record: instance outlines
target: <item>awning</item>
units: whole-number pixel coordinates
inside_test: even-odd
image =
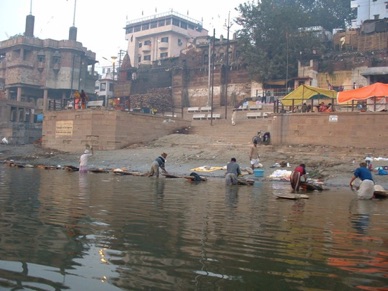
[[[346,103],[346,102],[354,100],[358,101],[363,100],[374,97],[388,97],[388,84],[380,83],[374,83],[374,84],[360,88],[356,89],[339,92],[338,91],[337,98],[337,102],[340,104]]]
[[[313,99],[336,98],[337,94],[337,92],[333,90],[326,89],[305,85],[300,85],[299,87],[281,99],[281,103],[285,106],[300,105],[304,102],[309,99]]]

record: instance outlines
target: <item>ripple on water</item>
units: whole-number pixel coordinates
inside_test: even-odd
[[[298,289],[343,290],[386,288],[388,238],[387,231],[388,201],[356,201],[351,191],[343,190],[309,194],[309,199],[296,201],[276,199],[275,194],[289,192],[289,183],[273,183],[257,180],[254,186],[226,187],[221,179],[212,179],[204,183],[192,184],[182,179],[151,178],[97,174],[80,175],[76,172],[10,169],[0,166],[0,215],[1,245],[0,278],[12,287],[17,285],[16,281],[25,286],[33,283],[20,271],[26,268],[20,262],[26,262],[29,276],[35,279],[48,277],[48,281],[36,283],[42,290],[60,283],[74,290],[86,285],[98,290],[133,289],[177,290],[206,289],[251,290],[255,289],[294,290]]]

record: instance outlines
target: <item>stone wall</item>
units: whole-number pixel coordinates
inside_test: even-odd
[[[388,127],[388,114],[385,112],[335,112],[330,114],[316,113],[310,113],[275,115],[273,119],[271,131],[272,144],[295,145],[301,145],[305,144],[318,145],[327,145],[341,147],[372,148],[385,149]]]
[[[178,119],[171,120],[165,117],[152,115],[131,113],[119,111],[97,110],[69,111],[46,112],[43,123],[42,146],[48,148],[69,152],[78,152],[83,150],[88,146],[92,145],[97,150],[110,150],[123,148],[129,145],[134,144],[151,141],[158,138],[175,132],[180,129],[190,127],[190,121]]]
[[[224,76],[221,71],[221,67],[216,67],[213,78],[214,82],[214,86],[209,88],[209,74],[207,69],[191,69],[186,72],[187,76],[180,74],[174,74],[173,79],[173,98],[175,107],[179,107],[182,103],[185,107],[196,106],[203,106],[210,105],[210,101],[211,91],[213,91],[213,103],[214,107],[224,106],[223,97],[225,93],[225,80],[223,80]],[[227,90],[228,100],[228,105],[232,106],[247,97],[251,97],[251,82],[246,69],[237,69],[228,71],[228,86]],[[187,77],[187,81],[183,79]]]

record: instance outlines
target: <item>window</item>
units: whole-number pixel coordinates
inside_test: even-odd
[[[113,92],[114,90],[114,84],[113,83],[109,83],[109,92]]]
[[[142,42],[139,42],[138,45],[139,48],[143,47],[142,46]]]
[[[45,62],[45,55],[43,54],[38,54],[37,58],[38,62],[42,62],[41,63]]]
[[[161,40],[161,42],[168,43],[169,41],[168,42],[168,37],[162,37]]]
[[[178,46],[182,46],[182,44],[183,44],[181,39],[178,39]]]
[[[55,51],[53,55],[52,62],[53,60],[53,64],[59,64],[61,59],[59,51]]]
[[[145,55],[144,58],[145,61],[150,61],[151,59],[151,55]]]
[[[100,83],[100,91],[106,91],[106,84],[107,83],[104,82]]]
[[[152,28],[156,28],[157,26],[157,21],[153,21],[155,22],[151,22],[150,27]]]
[[[167,58],[168,57],[168,53],[166,52],[160,54],[160,58]]]
[[[188,22],[184,22],[182,21],[180,25],[181,28],[186,29],[187,29],[188,24],[186,23]]]
[[[159,20],[158,23],[159,28],[161,26],[165,26],[165,20]]]
[[[133,27],[127,27],[126,30],[126,34],[134,33],[133,32]]]
[[[166,25],[171,25],[171,19],[166,19]]]
[[[149,28],[149,23],[144,24],[142,26],[142,30],[148,30]]]
[[[172,24],[176,26],[180,26],[180,21],[178,19],[174,18],[173,19]]]
[[[144,45],[151,45],[151,41],[150,40],[146,40],[145,42],[144,40]]]
[[[141,55],[139,55],[138,58],[138,62],[140,63],[142,59]]]
[[[208,54],[204,54],[203,57],[203,64],[208,64],[209,59],[209,55]]]
[[[141,29],[141,25],[138,25],[134,27],[134,32],[139,32]]]

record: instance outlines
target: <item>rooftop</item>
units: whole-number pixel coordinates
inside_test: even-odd
[[[149,16],[137,19],[127,21],[127,23],[125,24],[130,25],[136,23],[146,22],[147,21],[154,20],[165,17],[176,16],[180,18],[190,22],[194,24],[200,24],[202,27],[202,21],[199,21],[195,19],[191,18],[186,15],[181,14],[172,10],[171,11],[162,13],[156,14]]]

